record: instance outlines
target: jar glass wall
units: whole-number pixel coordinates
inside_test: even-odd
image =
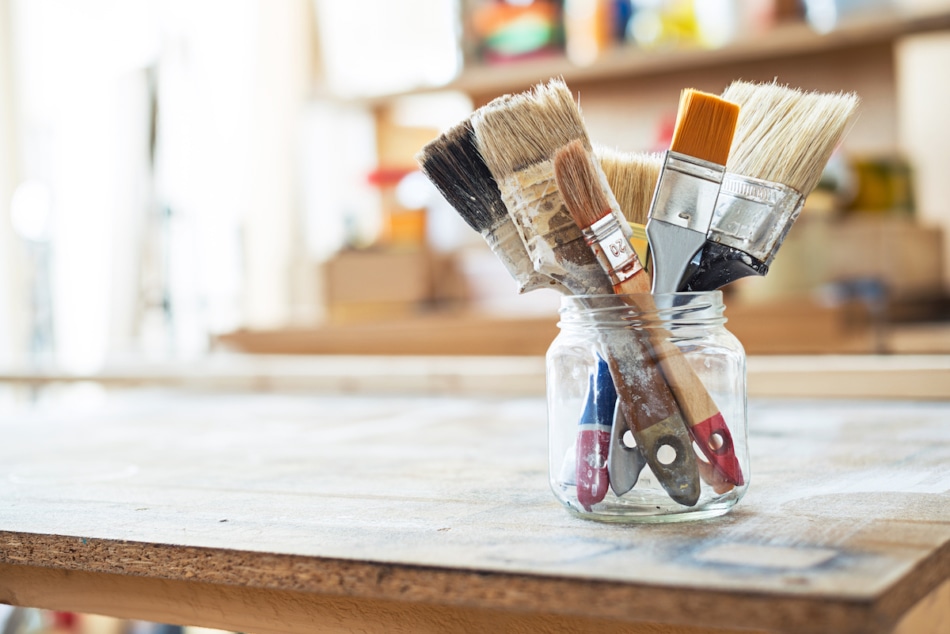
[[[570,511],[590,519],[621,522],[665,522],[710,517],[726,513],[745,493],[749,480],[745,351],[739,342],[726,328],[721,292],[563,297],[561,302],[559,334],[548,350],[546,371],[549,436],[549,475],[553,493]]]

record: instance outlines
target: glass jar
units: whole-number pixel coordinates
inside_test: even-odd
[[[562,297],[558,334],[546,354],[546,373],[549,437],[549,478],[554,494],[571,512],[585,518],[609,522],[669,522],[712,517],[726,513],[745,494],[749,481],[745,352],[740,343],[726,328],[721,291],[691,293],[579,296]]]

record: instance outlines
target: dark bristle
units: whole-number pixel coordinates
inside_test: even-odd
[[[468,225],[481,234],[508,219],[507,211],[495,180],[474,143],[474,133],[470,119],[466,119],[425,146],[416,157],[422,171]]]
[[[671,147],[672,151],[708,161],[720,165],[726,165],[739,113],[739,106],[718,96],[686,88],[682,93]]]
[[[559,150],[554,156],[554,168],[557,184],[567,208],[578,227],[584,230],[611,212],[610,203],[604,191],[591,155],[580,141],[574,141]]]

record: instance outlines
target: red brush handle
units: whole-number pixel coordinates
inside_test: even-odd
[[[718,412],[713,416],[689,427],[690,431],[693,438],[705,457],[716,470],[726,481],[739,486],[744,485],[744,478],[734,448],[734,443],[730,431],[721,414]]]
[[[592,506],[602,501],[607,493],[609,482],[607,463],[610,441],[610,428],[599,424],[579,425],[576,444],[576,489],[578,501],[586,510],[590,511]]]

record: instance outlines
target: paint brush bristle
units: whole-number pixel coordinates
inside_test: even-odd
[[[599,176],[591,155],[580,141],[574,141],[557,151],[554,158],[554,167],[556,182],[569,212],[579,228],[584,229],[592,225],[611,211],[610,202],[605,193]]]
[[[719,165],[725,165],[728,158],[739,112],[739,106],[721,97],[692,89],[684,89],[681,94],[678,112],[671,145],[671,151],[701,159]]]
[[[860,101],[854,93],[832,93],[804,92],[774,83],[758,84],[739,81],[729,85],[722,98],[739,103],[741,111],[727,168],[730,172],[785,184],[807,196],[818,183],[825,165],[844,134]]]
[[[613,193],[626,220],[631,223],[642,225],[647,223],[652,200],[663,162],[663,155],[652,153],[630,153],[597,146],[595,152],[608,184]]]
[[[552,80],[546,84],[540,84],[531,91],[524,93],[499,97],[477,111],[472,119],[478,148],[490,170],[498,178],[551,158],[557,149],[576,139],[581,139],[587,149],[590,144],[579,109],[565,83],[560,80]]]
[[[486,232],[502,222],[509,220],[506,208],[495,180],[478,151],[474,141],[474,133],[470,119],[466,119],[428,144],[417,154],[416,159],[425,174],[466,223],[479,233]]]

